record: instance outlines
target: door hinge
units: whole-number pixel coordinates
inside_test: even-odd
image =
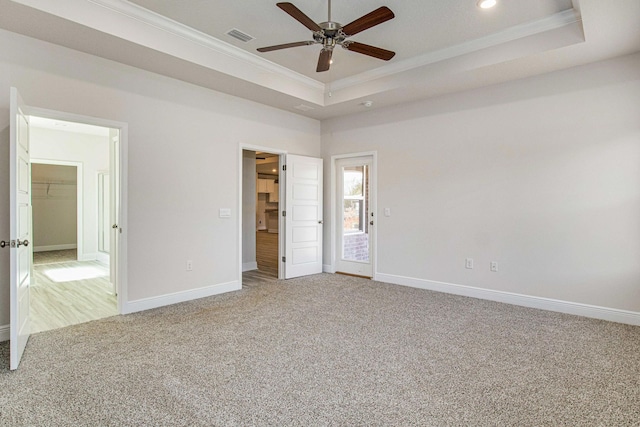
[[[286,211],[282,211],[283,218],[284,217],[286,217]]]
[[[286,171],[286,165],[283,165],[282,170],[285,171]]]
[[[282,262],[285,263],[286,263],[286,258],[284,255],[282,258]]]

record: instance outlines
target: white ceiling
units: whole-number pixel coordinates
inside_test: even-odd
[[[486,11],[476,6],[476,0],[363,0],[355,2],[351,0],[332,0],[332,19],[344,25],[383,5],[389,7],[397,17],[391,20],[356,35],[352,40],[396,51],[393,61],[397,62],[495,33],[517,25],[539,20],[572,8],[571,0],[546,0],[524,1],[503,0],[499,6]],[[329,72],[315,73],[320,48],[318,45],[308,46],[261,54],[256,52],[256,48],[313,39],[310,31],[276,6],[277,0],[210,1],[192,0],[131,0],[136,4],[245,50],[324,83],[337,80],[386,65],[384,61],[336,48],[334,55],[334,64]],[[317,23],[327,21],[327,0],[292,0],[293,4]],[[252,41],[244,43],[225,34],[232,28],[236,28],[254,37]]]
[[[0,27],[151,71],[318,119],[364,111],[364,101],[372,101],[374,108],[485,86],[640,51],[640,0],[500,0],[493,10],[480,10],[474,0],[363,0],[359,1],[333,0],[332,20],[345,24],[383,5],[387,6],[397,15],[394,19],[355,35],[353,40],[396,51],[397,55],[389,63],[337,48],[331,70],[325,73],[314,72],[320,47],[316,45],[258,54],[257,47],[311,39],[310,31],[276,6],[276,1],[138,0],[67,0],[60,2],[45,0],[0,0]],[[313,20],[320,22],[327,19],[327,0],[294,0],[294,4]],[[225,33],[234,27],[256,38],[248,43],[239,42]]]

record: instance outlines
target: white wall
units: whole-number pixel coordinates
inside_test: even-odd
[[[292,154],[320,156],[320,125],[317,121],[123,65],[0,30],[0,154],[5,152],[0,158],[0,200],[8,200],[8,118],[9,86],[16,86],[28,105],[128,123],[128,302],[229,283],[239,284],[238,211],[239,203],[239,144],[252,144],[287,151]],[[9,322],[8,261],[9,251],[0,251],[0,326]],[[8,235],[8,205],[0,206],[0,231]],[[219,208],[231,208],[231,218],[219,218]],[[193,260],[193,271],[185,271],[185,260]]]
[[[326,121],[322,124],[322,148],[328,177],[331,155],[372,150],[378,151],[378,273],[386,279],[416,283],[435,281],[640,312],[640,54],[625,57],[477,90]],[[465,257],[475,259],[475,269],[465,269]],[[489,272],[490,261],[499,261],[499,273]],[[325,217],[330,220],[330,202],[327,191]],[[329,245],[325,245],[324,264],[330,263]],[[325,221],[325,241],[329,243],[329,222]],[[382,216],[385,207],[391,208],[391,217]]]
[[[48,250],[76,248],[77,241],[77,168],[73,166],[68,166],[32,163],[32,226],[33,234],[32,241],[34,252]]]
[[[109,169],[109,137],[32,127],[30,131],[31,153],[32,158],[43,160],[69,161],[83,163],[83,216],[82,220],[83,238],[83,253],[79,255],[81,260],[95,260],[98,252],[98,208],[97,185],[97,172]]]
[[[247,271],[252,270],[257,268],[256,248],[256,237],[255,233],[256,227],[256,180],[257,176],[256,169],[256,155],[255,151],[243,150],[243,197],[242,204],[243,210],[242,217],[243,237],[242,241],[243,259],[243,270]]]

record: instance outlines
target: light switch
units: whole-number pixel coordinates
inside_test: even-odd
[[[219,209],[219,217],[222,218],[227,218],[231,217],[231,209],[227,208],[223,208]]]
[[[384,214],[386,217],[390,217],[391,215],[391,209],[389,208],[384,208]]]

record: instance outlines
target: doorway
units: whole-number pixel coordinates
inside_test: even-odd
[[[278,201],[277,208],[270,206],[274,215],[271,224],[278,226],[277,279],[287,279],[319,273],[323,272],[323,160],[319,158],[289,154],[283,151],[240,144],[239,149],[239,183],[239,232],[238,237],[240,276],[244,285],[249,274],[242,274],[246,272],[259,271],[257,265],[254,233],[258,232],[259,220],[258,216],[261,212],[257,211],[257,201],[258,185],[266,185],[268,190],[269,183],[259,182],[256,164],[261,160],[257,156],[269,156],[278,158],[278,186],[273,188]],[[269,220],[265,215],[265,229],[269,232]],[[276,168],[271,166],[271,173]]]
[[[111,272],[112,218],[110,207],[117,195],[111,189],[110,173],[114,166],[111,159],[113,129],[67,121],[31,116],[29,128],[31,151],[31,179],[33,255],[30,307],[32,332],[40,332],[119,314],[115,286],[116,281]]]
[[[374,179],[374,155],[334,158],[335,206],[335,272],[340,273],[371,278],[373,277],[374,243],[373,233],[375,209],[374,208],[375,194],[373,185]]]
[[[280,276],[280,243],[281,239],[280,218],[281,205],[280,200],[281,187],[280,182],[280,154],[261,150],[246,150],[242,150],[243,158],[243,192],[242,205],[243,217],[242,237],[243,249],[242,258],[243,272],[243,285],[256,284],[264,281],[277,280]]]

